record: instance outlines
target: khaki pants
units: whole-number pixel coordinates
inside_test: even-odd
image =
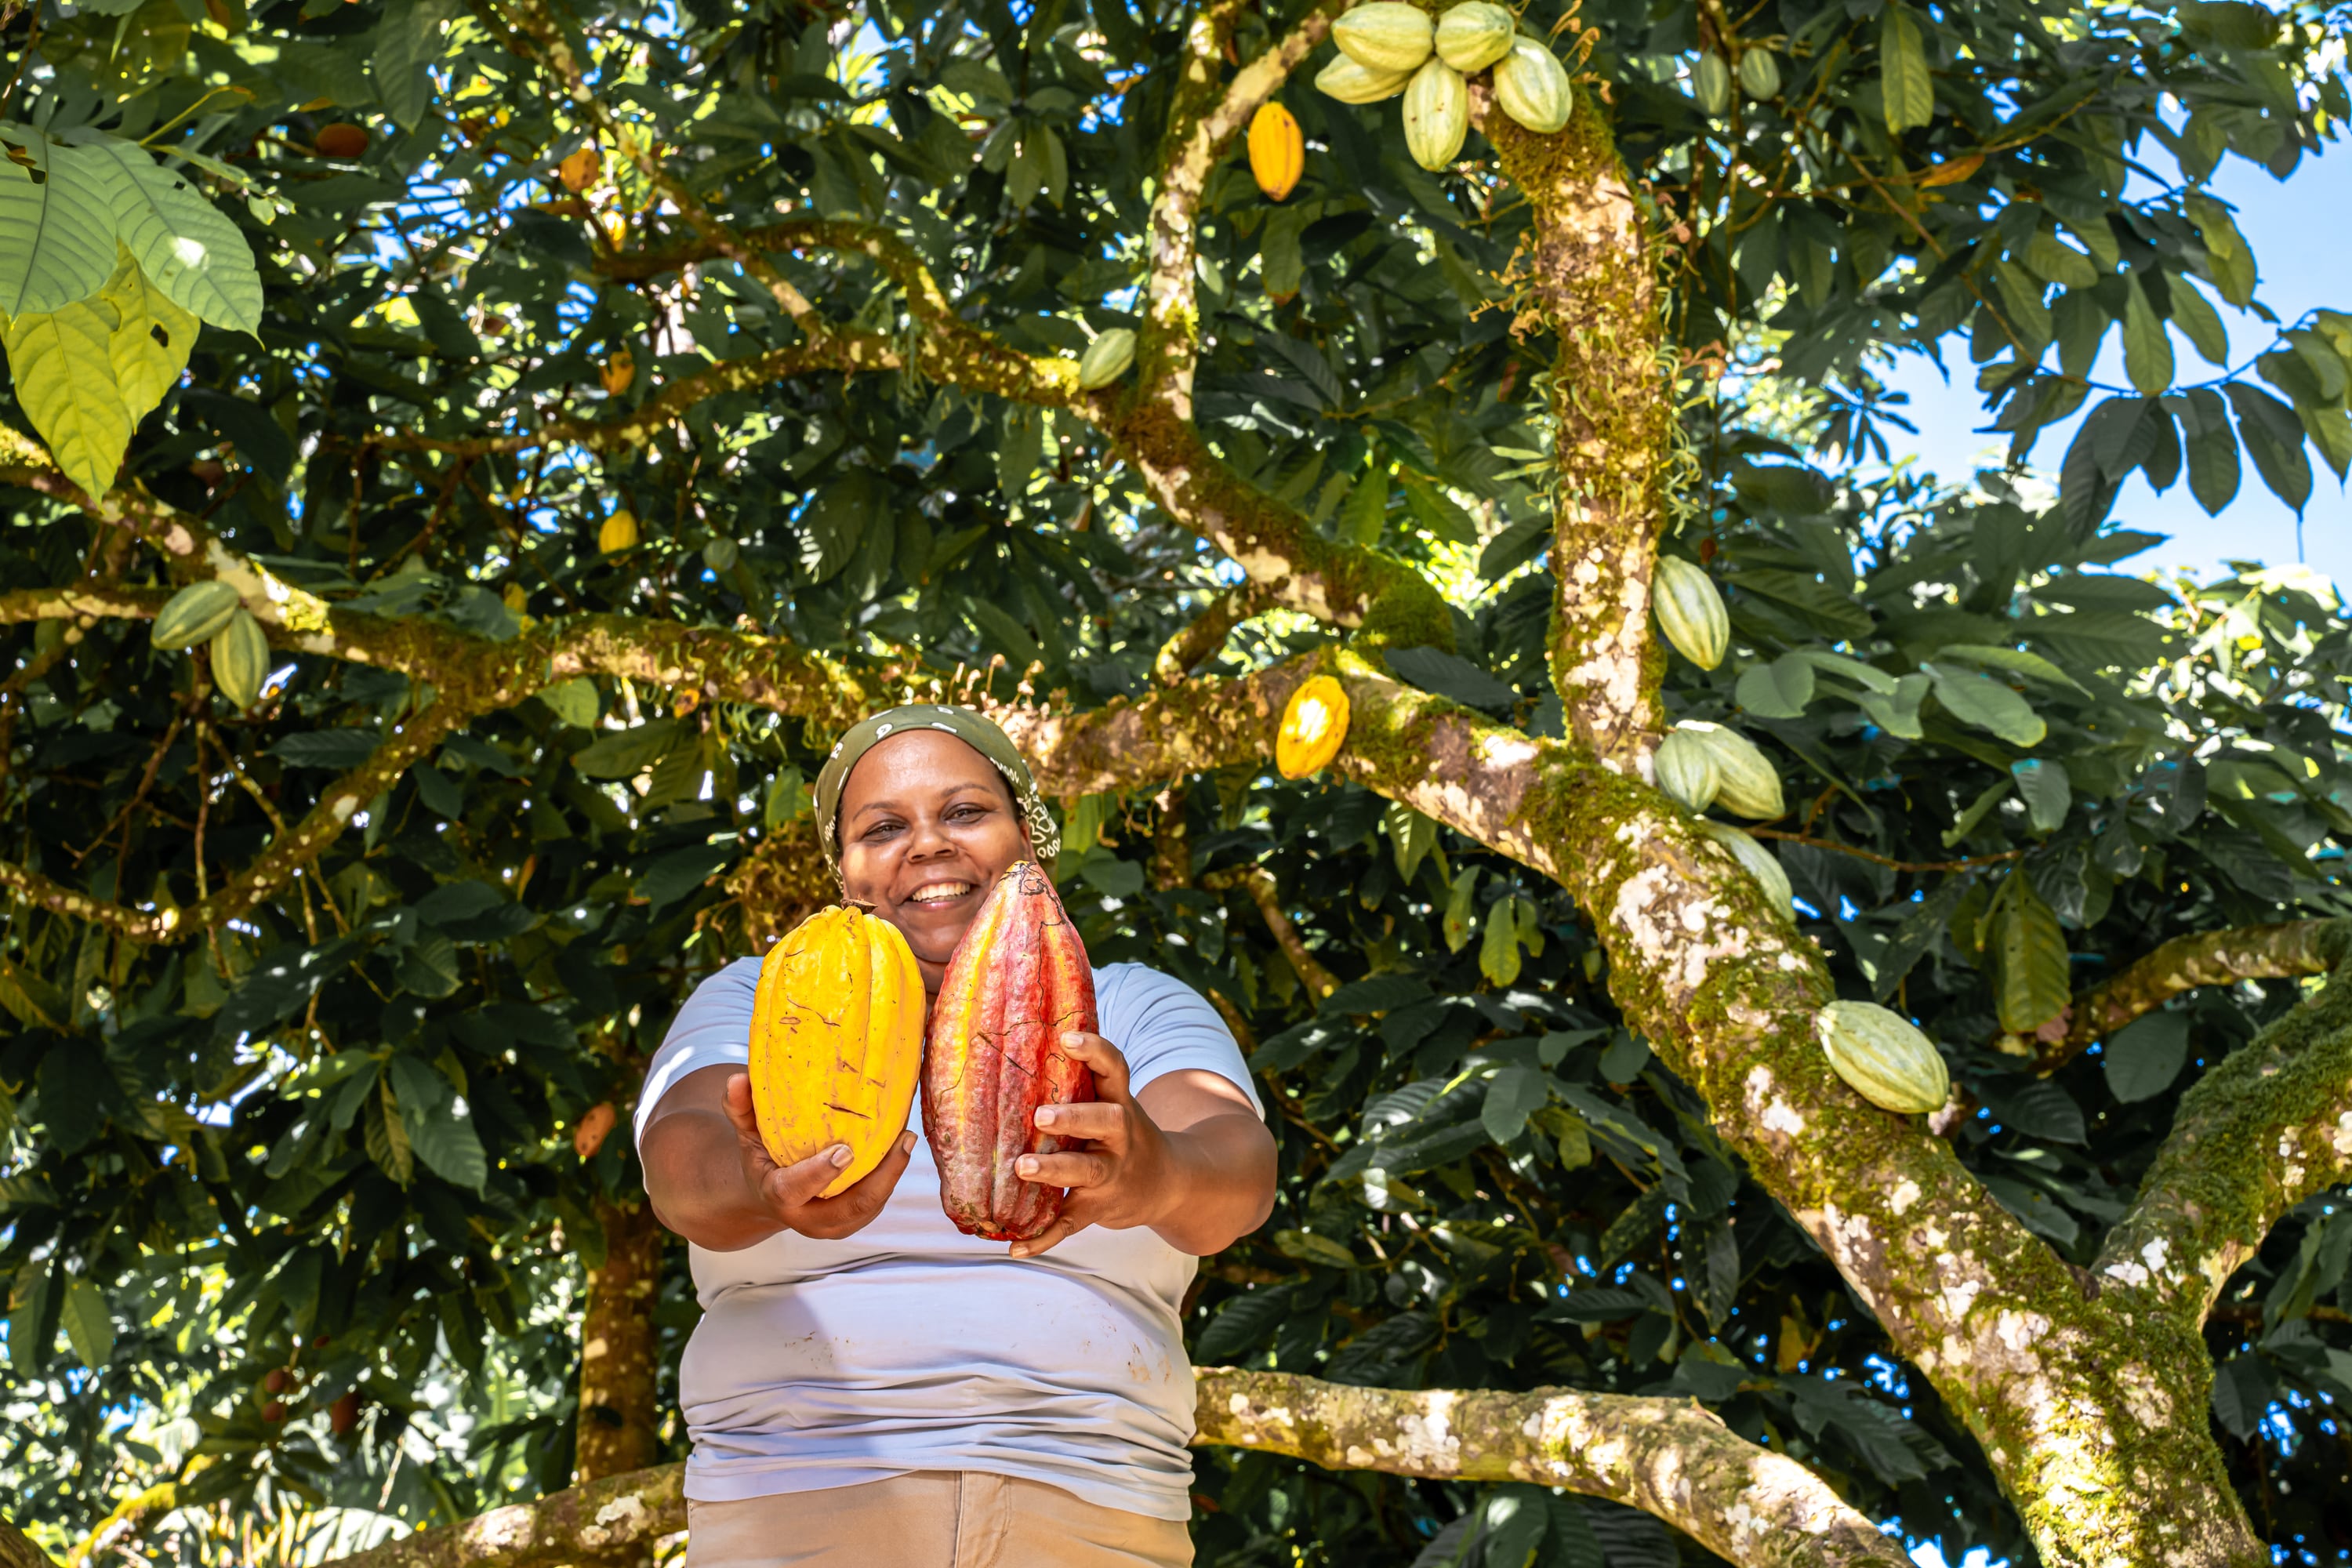
[[[1033,1480],[971,1471],[925,1471],[859,1485],[722,1502],[690,1502],[686,1568],[1190,1568],[1194,1557],[1188,1525],[1089,1503],[1061,1489]]]

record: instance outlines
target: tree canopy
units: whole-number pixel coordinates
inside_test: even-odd
[[[616,1487],[677,1530],[675,1383],[692,1288],[647,1215],[625,1125],[643,1066],[688,990],[827,900],[807,786],[841,729],[910,692],[981,705],[1023,742],[1066,819],[1057,878],[1096,962],[1149,961],[1211,995],[1249,1053],[1284,1150],[1276,1218],[1203,1268],[1187,1327],[1203,1386],[1196,1533],[1203,1562],[1599,1565],[1900,1561],[1874,1530],[2025,1563],[2343,1562],[2352,1547],[2337,1400],[2352,1399],[2352,1018],[2345,992],[2347,619],[2331,589],[2285,568],[2199,583],[2145,574],[2116,497],[2134,471],[2220,511],[2252,475],[2298,510],[2352,458],[2352,314],[2262,323],[2257,261],[2209,182],[2231,155],[2290,180],[2348,113],[2338,7],[1790,1],[1747,9],[1531,0],[1517,21],[1576,78],[1568,126],[1527,132],[1472,77],[1468,143],[1436,171],[1409,157],[1394,100],[1350,107],[1313,89],[1343,4],[555,5],[554,0],[11,0],[3,6],[0,673],[0,1203],[10,1517],[47,1548],[246,1562],[531,1501],[551,1561]],[[1889,355],[1949,353],[1960,330],[1991,422],[2058,479],[1882,471]],[[1931,1118],[1874,1110],[1824,1063],[1813,1019],[1832,994],[1895,1008],[1941,1047],[1955,1095]],[[1654,786],[1661,737],[1697,721],[1756,742],[1784,800],[1741,840]],[[1730,657],[1705,669],[1654,635],[1651,583],[1662,552],[1706,573],[1728,605]],[[227,645],[156,646],[163,606],[198,581],[228,584],[270,651],[258,695]],[[1292,782],[1269,763],[1284,700],[1310,674],[1341,682],[1352,725],[1328,771]],[[1278,202],[1252,177],[1242,132],[1267,100],[1301,124],[1304,177]],[[1113,330],[1138,334],[1131,370],[1082,387],[1077,356]],[[2129,384],[2092,379],[2112,329]]]

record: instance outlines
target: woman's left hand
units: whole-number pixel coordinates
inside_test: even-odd
[[[1021,1179],[1069,1190],[1059,1218],[1038,1237],[1010,1246],[1012,1257],[1039,1255],[1089,1225],[1113,1229],[1158,1225],[1168,1217],[1176,1196],[1176,1164],[1166,1135],[1131,1094],[1128,1064],[1121,1051],[1099,1036],[1072,1030],[1062,1035],[1062,1050],[1093,1070],[1097,1100],[1041,1107],[1034,1113],[1035,1127],[1077,1147],[1053,1153],[1022,1155],[1014,1170]]]

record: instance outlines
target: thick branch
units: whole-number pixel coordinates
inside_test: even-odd
[[[332,1568],[514,1568],[642,1554],[657,1538],[682,1531],[687,1525],[683,1466],[669,1464],[595,1480],[528,1502],[496,1510],[462,1522],[421,1531],[335,1562]]]
[[[2095,1042],[2103,1040],[2187,990],[2252,980],[2298,977],[2328,973],[2352,952],[2352,921],[2310,920],[2231,929],[2180,937],[2160,946],[2074,1002],[2066,1035],[2043,1047],[2034,1069],[2046,1077]]]
[[[1213,889],[1240,887],[1257,907],[1266,926],[1299,979],[1318,1003],[1339,988],[1338,979],[1315,958],[1283,907],[1275,876],[1263,866],[1218,872],[1202,879],[1202,886]]]
[[[1154,658],[1154,679],[1163,687],[1174,686],[1185,679],[1197,666],[1217,655],[1236,626],[1263,610],[1270,597],[1259,584],[1250,584],[1218,594],[1202,614],[1169,638]]]
[[[58,1568],[58,1563],[35,1543],[4,1519],[0,1519],[0,1568]]]

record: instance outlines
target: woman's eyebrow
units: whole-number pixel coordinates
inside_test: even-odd
[[[942,793],[942,798],[950,800],[965,792],[976,791],[987,795],[990,792],[983,781],[963,781],[946,786]],[[902,808],[895,801],[883,800],[866,803],[853,814],[853,818],[861,818],[874,812],[901,812]]]

